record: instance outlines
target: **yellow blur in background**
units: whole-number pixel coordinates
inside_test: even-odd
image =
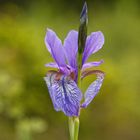
[[[43,79],[48,69],[44,65],[49,62],[53,61],[44,44],[44,39],[47,27],[53,29],[63,41],[69,30],[74,29],[78,30],[80,13],[83,3],[81,0],[73,0],[69,1],[61,0],[28,0],[1,0],[0,3],[0,140],[57,140],[58,138],[62,140],[67,140],[69,136],[67,122],[67,117],[61,112],[55,112],[48,93],[47,87]],[[79,140],[140,140],[140,71],[140,2],[137,0],[87,0],[89,17],[88,34],[94,31],[100,30],[104,33],[105,39],[105,44],[99,52],[90,57],[89,61],[97,61],[104,58],[104,64],[97,68],[105,72],[106,74],[104,82],[100,92],[86,110],[82,110],[80,118],[80,129]],[[94,77],[87,77],[83,83],[83,92],[87,87],[93,81]]]

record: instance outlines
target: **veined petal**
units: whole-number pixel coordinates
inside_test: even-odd
[[[84,97],[85,99],[84,103],[80,106],[83,108],[86,108],[94,98],[96,96],[100,89],[104,78],[104,73],[97,73],[97,79],[90,85],[85,93]]]
[[[67,58],[68,62],[71,67],[76,68],[77,66],[77,58],[78,44],[78,32],[74,30],[73,30],[69,32],[65,40],[64,39],[64,44],[65,54]]]
[[[55,109],[63,111],[67,116],[77,116],[79,115],[80,103],[80,102],[82,98],[82,94],[81,92],[74,81],[69,77],[62,75],[61,75],[57,73],[49,73],[45,79],[46,81],[50,81],[45,83],[47,83],[47,85],[51,85],[49,84],[52,83],[50,89],[52,89],[50,94],[54,94],[53,95],[53,96],[51,95],[51,98],[53,102]],[[50,80],[51,78],[52,76],[52,80]],[[53,82],[49,82],[51,81],[53,81]]]
[[[44,77],[44,81],[45,80],[49,91],[50,97],[51,97],[54,108],[56,111],[60,111],[61,109],[61,107],[56,104],[55,97],[55,93],[56,95],[55,91],[55,87],[53,86],[55,81],[54,80],[55,76],[56,75],[52,74],[56,72],[51,72],[53,73],[49,73],[47,77]]]
[[[84,64],[90,55],[96,52],[101,49],[104,43],[104,36],[102,32],[100,31],[96,32],[90,33],[92,34],[88,36],[86,42],[85,50],[84,51],[82,60],[82,64]]]
[[[59,39],[55,33],[55,32],[50,29],[48,29],[45,37],[45,43],[49,52],[50,52],[52,56],[58,65],[60,68],[60,66],[63,67],[66,65],[64,52],[64,48],[63,47],[60,39]]]
[[[81,92],[74,81],[69,78],[65,76],[62,76],[58,83],[57,82],[56,89],[57,94],[56,97],[56,101],[57,101],[59,105],[61,105],[62,108],[61,108],[64,113],[66,114],[64,115],[71,116],[79,116],[80,102],[82,98],[82,94]]]
[[[88,68],[95,67],[99,66],[100,65],[105,61],[101,60],[99,61],[86,63],[82,66],[82,71]]]

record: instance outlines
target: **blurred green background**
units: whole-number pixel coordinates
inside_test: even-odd
[[[1,0],[0,3],[0,140],[57,140],[58,138],[62,140],[67,140],[69,136],[67,122],[67,117],[61,112],[58,113],[54,111],[45,83],[43,79],[48,69],[44,67],[44,64],[53,61],[45,46],[44,39],[46,32],[46,28],[50,28],[56,31],[59,37],[63,40],[70,29],[78,29],[79,23],[79,17],[83,2],[82,0],[27,0]],[[89,12],[88,34],[93,31],[101,30],[105,36],[105,44],[102,50],[90,57],[89,61],[104,59],[105,63],[97,69],[105,71],[106,75],[101,91],[88,108],[81,112],[81,118],[79,140],[140,140],[140,69],[140,0],[87,0]],[[93,78],[92,76],[83,81],[83,89],[86,89],[88,85],[92,82]]]

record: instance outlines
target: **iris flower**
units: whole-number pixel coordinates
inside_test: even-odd
[[[78,32],[74,30],[70,31],[65,39],[63,44],[54,31],[50,29],[48,29],[45,38],[45,43],[48,50],[52,56],[55,62],[50,63],[46,64],[46,67],[50,67],[55,68],[58,70],[56,71],[49,71],[44,79],[45,79],[46,82],[48,87],[50,96],[52,100],[54,107],[55,111],[63,111],[65,115],[70,116],[79,116],[80,112],[80,108],[86,108],[93,99],[95,96],[99,91],[102,84],[104,78],[104,74],[102,71],[98,70],[89,70],[89,68],[96,67],[103,63],[103,60],[102,60],[95,62],[87,62],[88,58],[93,54],[100,50],[102,47],[104,43],[104,37],[102,32],[101,31],[95,32],[93,32],[87,37],[84,50],[82,56],[81,79],[91,74],[96,74],[97,78],[94,82],[90,84],[90,85],[84,94],[84,96],[80,89],[79,89],[77,85],[78,65],[77,54],[78,56]],[[84,97],[84,101],[82,103],[81,101]]]

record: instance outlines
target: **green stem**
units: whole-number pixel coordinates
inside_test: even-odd
[[[74,120],[74,140],[78,140],[79,128],[79,118],[77,116]]]
[[[82,54],[78,54],[78,63],[79,61],[78,66],[78,77],[77,84],[80,89],[81,89],[81,75],[82,61]]]
[[[77,117],[69,117],[69,130],[70,136],[70,140],[78,140],[79,128],[79,118]]]
[[[73,117],[69,117],[69,130],[70,136],[70,140],[75,140],[73,139],[74,137],[74,124]]]

